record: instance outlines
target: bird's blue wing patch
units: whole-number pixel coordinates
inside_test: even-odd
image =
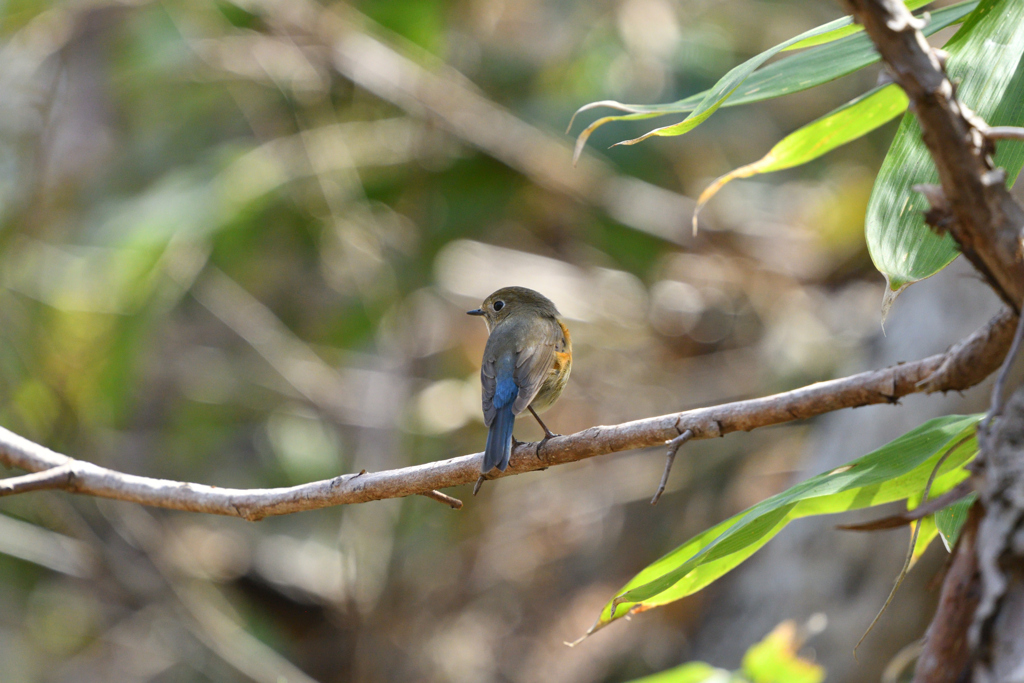
[[[519,388],[516,384],[511,374],[506,376],[496,378],[496,383],[493,403],[496,408],[500,408],[508,405],[514,402],[519,393]]]
[[[515,358],[510,354],[499,359],[495,365],[494,391],[491,403],[494,417],[488,424],[489,430],[482,469],[485,474],[494,468],[504,471],[508,465],[511,449],[511,441],[515,420],[514,405],[520,390],[514,378]]]

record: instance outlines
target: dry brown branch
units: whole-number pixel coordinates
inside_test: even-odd
[[[923,139],[938,169],[942,188],[922,188],[933,205],[927,216],[929,223],[947,228],[967,256],[1006,303],[1019,312],[1024,291],[1024,261],[1021,257],[1021,237],[1024,230],[1024,210],[1011,197],[1005,186],[1006,172],[992,167],[993,139],[1020,139],[1014,129],[993,129],[957,102],[940,60],[917,29],[920,23],[897,0],[846,0],[857,20],[861,22],[899,85],[906,91],[923,133]],[[978,525],[974,552],[969,553],[979,572],[978,595],[958,591],[958,584],[975,580],[951,571],[944,586],[944,595],[959,604],[942,605],[929,629],[929,636],[950,644],[938,643],[922,656],[923,670],[914,680],[950,682],[973,677],[965,668],[974,660],[973,679],[984,681],[1019,680],[1024,667],[1024,643],[1019,636],[1024,626],[1024,551],[1019,540],[1024,532],[1024,387],[1011,387],[1012,396],[1003,415],[1001,376],[990,417],[977,432],[981,449],[975,468],[980,482],[980,500],[986,512]]]
[[[968,632],[975,659],[975,681],[1006,681],[1019,680],[1024,667],[1024,591],[1024,491],[1024,387],[1020,386],[1010,397],[1001,415],[986,428],[979,427],[979,441],[981,445],[978,468],[985,484],[979,496],[986,512],[979,525],[976,547],[976,554],[980,577],[980,596],[973,624]]]
[[[540,458],[532,444],[521,444],[514,449],[508,469],[499,476],[510,476],[611,453],[663,444],[690,430],[697,440],[808,418],[845,408],[897,402],[901,397],[920,392],[963,390],[981,381],[998,367],[1011,341],[1017,318],[1002,313],[950,351],[927,358],[820,383],[776,395],[644,419],[612,426],[596,426],[578,433],[549,440]],[[61,455],[0,427],[0,462],[32,472],[62,467],[63,490],[166,508],[233,516],[255,521],[264,517],[340,505],[413,495],[430,495],[436,489],[474,483],[478,478],[482,453],[382,472],[351,474],[291,487],[272,489],[232,489],[125,474]],[[937,383],[927,381],[938,371],[947,379]]]
[[[976,502],[972,507],[967,521],[962,528],[943,584],[936,615],[926,634],[923,648],[915,668],[914,683],[939,683],[943,681],[958,680],[969,662],[970,651],[967,640],[967,631],[973,617],[980,593],[975,545],[978,524],[982,514],[980,503]]]

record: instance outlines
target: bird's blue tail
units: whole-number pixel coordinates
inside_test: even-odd
[[[482,472],[486,473],[496,467],[501,471],[505,470],[509,461],[511,450],[511,442],[515,420],[512,402],[500,408],[499,407],[490,426],[485,448]]]

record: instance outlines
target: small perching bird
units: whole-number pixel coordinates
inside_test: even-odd
[[[481,368],[484,420],[489,429],[482,468],[484,476],[494,468],[504,472],[508,464],[513,442],[513,429],[516,416],[528,408],[545,432],[545,437],[541,444],[558,435],[551,432],[537,414],[557,401],[568,380],[572,361],[571,337],[553,303],[538,292],[522,287],[505,287],[486,298],[481,307],[467,313],[484,317],[489,333]]]

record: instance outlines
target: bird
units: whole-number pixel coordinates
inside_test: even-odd
[[[559,435],[552,432],[538,415],[557,400],[567,384],[572,364],[572,345],[569,331],[552,301],[536,291],[523,287],[514,286],[499,289],[485,299],[480,308],[466,312],[470,315],[483,317],[489,333],[481,364],[482,404],[485,424],[489,429],[477,490],[487,474],[495,468],[502,472],[507,468],[514,440],[513,429],[516,416],[524,410],[529,410],[543,429],[545,436],[538,446],[538,452],[548,440]]]

